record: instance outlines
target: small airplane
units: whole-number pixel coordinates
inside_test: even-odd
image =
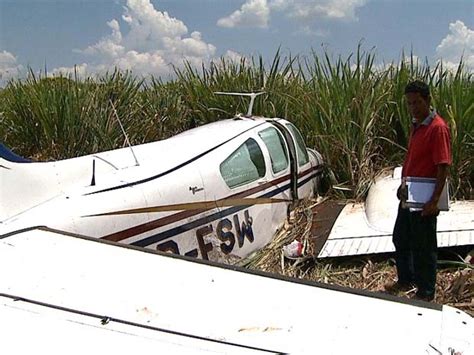
[[[0,235],[35,226],[45,226],[67,232],[96,237],[105,240],[210,260],[230,263],[246,256],[268,243],[282,225],[295,201],[313,196],[317,190],[324,161],[319,153],[306,147],[301,134],[293,124],[285,119],[252,116],[252,105],[257,94],[246,94],[251,100],[247,114],[195,128],[165,140],[59,161],[45,162],[27,162],[4,147],[0,150],[1,203],[0,208]]]

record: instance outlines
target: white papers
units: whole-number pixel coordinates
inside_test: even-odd
[[[411,210],[421,210],[424,204],[430,200],[432,196],[435,187],[436,179],[432,178],[408,177],[406,178],[407,194],[408,192],[407,199],[405,202],[405,207],[409,207]],[[449,194],[447,185],[447,181],[445,184],[438,203],[438,208],[442,211],[449,211]]]

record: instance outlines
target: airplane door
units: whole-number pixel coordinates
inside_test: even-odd
[[[301,134],[297,128],[290,122],[286,122],[285,126],[289,131],[293,139],[294,143],[296,147],[297,157],[297,190],[298,198],[306,198],[311,196],[313,192],[312,176],[313,172],[307,149]]]
[[[310,183],[312,175],[311,165],[306,146],[300,132],[298,130],[291,122],[282,122],[273,122],[280,130],[284,136],[290,152],[291,182],[292,196],[294,200],[303,198],[310,197],[313,191],[313,185]]]
[[[276,121],[270,122],[275,125],[278,130],[282,133],[289,151],[290,167],[290,176],[291,196],[293,200],[298,200],[298,171],[297,150],[294,139],[289,130],[285,125],[281,123]]]

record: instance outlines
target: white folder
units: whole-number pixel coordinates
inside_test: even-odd
[[[406,185],[408,194],[407,199],[404,203],[404,207],[412,209],[422,209],[424,204],[428,202],[431,198],[435,187],[436,182],[435,178],[407,177],[406,178]],[[449,193],[448,182],[446,181],[438,203],[439,210],[444,211],[449,211]]]

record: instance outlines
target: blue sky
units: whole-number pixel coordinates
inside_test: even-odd
[[[67,72],[76,65],[79,72],[89,74],[101,73],[116,66],[131,70],[140,75],[158,75],[166,77],[172,72],[170,63],[179,66],[185,58],[195,66],[222,56],[238,59],[242,56],[261,55],[269,62],[279,46],[284,53],[307,55],[313,49],[320,53],[324,46],[331,54],[346,56],[355,51],[360,40],[366,50],[374,49],[380,64],[399,61],[403,50],[431,63],[441,60],[455,68],[462,54],[469,69],[474,72],[474,1],[468,0],[225,0],[0,0],[0,76],[3,81],[24,74],[29,66],[36,72],[46,67],[50,73]]]

